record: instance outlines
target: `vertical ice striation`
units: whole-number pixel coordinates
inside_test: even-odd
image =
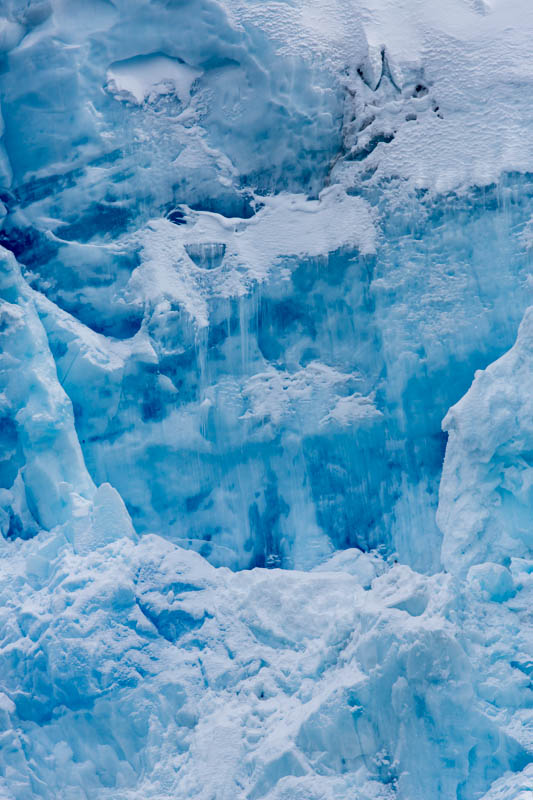
[[[503,152],[495,133],[482,141],[485,175],[471,173],[472,162],[461,148],[460,125],[479,112],[474,95],[484,90],[480,45],[468,38],[452,65],[460,103],[451,90],[443,55],[456,31],[451,21],[421,19],[419,33],[401,28],[402,44],[376,45],[376,32],[341,2],[321,30],[321,9],[262,9],[210,2],[172,6],[159,2],[70,4],[10,5],[6,23],[2,102],[6,122],[3,142],[9,156],[2,243],[17,256],[37,299],[62,386],[72,400],[79,441],[93,481],[109,481],[119,490],[140,532],[155,531],[230,568],[275,564],[308,568],[336,547],[384,548],[418,569],[439,569],[440,536],[434,518],[444,443],[439,421],[467,388],[474,372],[510,347],[522,311],[530,303],[527,244],[513,232],[527,231],[532,209],[530,178],[515,171],[527,156],[520,134],[529,109],[495,88],[495,97],[516,120],[517,135]],[[480,16],[458,3],[454,14],[482,27],[481,38],[487,44],[500,16]],[[522,35],[517,31],[500,35],[500,58],[511,59]],[[383,36],[390,30],[375,8]],[[445,46],[434,37],[442,23]]]
[[[533,796],[532,635],[533,330],[531,266],[533,237],[532,51],[533,10],[525,0],[448,0],[440,5],[406,0],[255,2],[248,0],[4,0],[0,7],[0,797],[4,798],[155,800],[525,800]]]

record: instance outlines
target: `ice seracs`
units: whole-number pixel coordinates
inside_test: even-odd
[[[183,797],[240,797],[338,799],[352,792],[368,800],[434,796],[499,797],[498,792],[525,786],[531,754],[531,716],[527,709],[528,627],[516,630],[511,621],[527,614],[533,585],[523,568],[513,573],[513,597],[484,597],[470,582],[459,586],[450,575],[425,576],[374,555],[345,551],[311,572],[255,569],[236,573],[211,567],[200,555],[182,549],[157,536],[132,537],[128,516],[113,490],[104,486],[71,522],[27,541],[3,542],[2,577],[2,691],[0,713],[4,714],[4,746],[0,759],[5,796],[18,800],[30,791],[43,798],[89,790],[104,798]],[[9,612],[13,602],[22,604],[16,624]]]

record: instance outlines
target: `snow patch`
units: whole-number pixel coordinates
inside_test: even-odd
[[[193,83],[202,75],[202,71],[191,66],[178,59],[158,54],[138,56],[111,64],[107,71],[106,90],[120,100],[124,100],[140,105],[145,102],[152,103],[158,98],[164,95],[175,94],[183,105],[189,101]]]

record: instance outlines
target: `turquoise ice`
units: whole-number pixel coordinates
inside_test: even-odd
[[[533,798],[532,634],[533,568],[533,281],[533,77],[531,72],[533,11],[525,0],[447,0],[441,4],[399,0],[256,2],[249,0],[5,0],[0,6],[0,789],[1,799],[212,800],[526,800]]]

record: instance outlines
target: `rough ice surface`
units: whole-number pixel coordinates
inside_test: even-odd
[[[227,0],[3,0],[0,4],[0,784],[1,800],[171,800],[533,800],[533,278],[533,50],[533,6],[526,0],[293,0],[289,2]]]

